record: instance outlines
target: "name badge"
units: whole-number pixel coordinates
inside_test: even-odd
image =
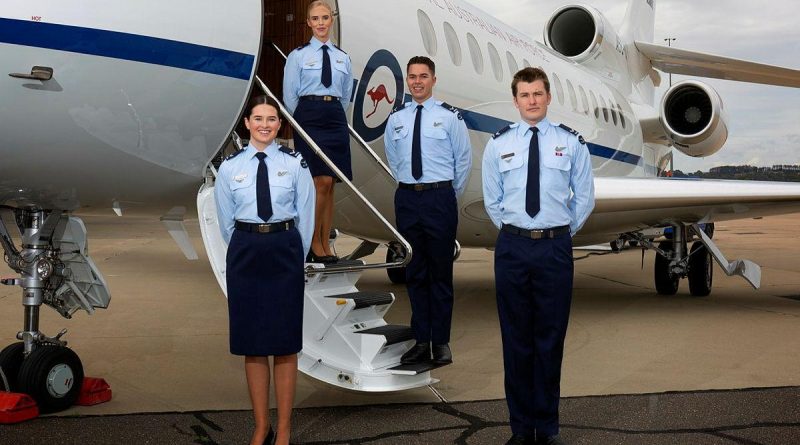
[[[508,153],[501,155],[500,159],[507,161],[505,162],[509,162],[515,155],[514,151],[510,153]]]

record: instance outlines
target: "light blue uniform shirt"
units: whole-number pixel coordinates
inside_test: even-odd
[[[288,109],[293,115],[298,105],[300,97],[309,95],[318,96],[332,96],[339,97],[341,104],[346,111],[351,99],[353,84],[351,61],[348,55],[330,42],[324,43],[313,37],[309,44],[293,50],[289,55],[286,62],[284,72],[283,94],[284,102]],[[330,87],[325,87],[321,82],[323,62],[323,44],[327,45],[331,63],[332,83]]]
[[[412,100],[391,114],[385,128],[384,141],[388,164],[395,178],[400,182],[409,184],[438,182],[451,180],[457,197],[462,194],[466,186],[472,163],[470,142],[467,127],[457,110],[443,107],[443,103],[431,97],[423,103],[420,131],[422,175],[418,181],[412,174],[412,146],[417,103]]]
[[[282,151],[277,143],[273,143],[265,149],[273,214],[269,221],[263,221],[258,215],[256,193],[256,178],[259,161],[256,156],[257,150],[249,145],[242,151],[225,160],[221,165],[217,175],[215,189],[215,199],[220,229],[225,242],[229,244],[236,220],[249,223],[273,223],[293,219],[302,239],[305,257],[309,250],[313,232],[314,222],[315,191],[312,178],[304,161],[299,153],[289,154]]]
[[[526,230],[541,229],[569,225],[572,236],[580,230],[594,207],[594,188],[591,161],[588,149],[575,134],[544,119],[536,125],[539,130],[540,184],[540,212],[532,219],[526,211],[526,194],[529,146],[532,134],[529,124],[523,122],[512,124],[506,132],[500,131],[488,143],[484,152],[482,168],[484,204],[487,212],[495,226],[500,228],[502,224],[509,224]]]

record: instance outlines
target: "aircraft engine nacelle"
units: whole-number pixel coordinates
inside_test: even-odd
[[[601,12],[591,7],[582,5],[566,5],[555,11],[548,21],[544,29],[544,36],[545,44],[560,54],[580,64],[599,71],[605,75],[611,72],[627,72],[627,66],[623,41],[619,37],[615,29]]]
[[[728,135],[728,125],[721,98],[713,88],[701,82],[693,80],[688,80],[675,84],[667,91],[662,100],[660,111],[660,120],[668,137],[679,151],[687,155],[695,157],[705,157],[717,152],[726,142]]]

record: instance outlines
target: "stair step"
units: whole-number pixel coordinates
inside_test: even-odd
[[[355,292],[351,293],[334,295],[329,295],[325,298],[347,299],[351,299],[355,301],[355,309],[359,309],[374,306],[390,304],[395,300],[392,294],[388,292]]]
[[[386,339],[386,345],[390,345],[414,339],[414,334],[413,330],[410,326],[396,325],[386,325],[378,327],[359,331],[355,333],[362,334],[383,335]]]
[[[365,263],[360,260],[351,260],[341,259],[334,263],[314,263],[319,264],[323,266],[325,270],[330,270],[334,271],[338,268],[342,268],[354,266],[361,266]]]
[[[408,364],[403,364],[387,369],[395,374],[406,375],[414,375],[423,373],[435,369],[445,366],[447,364],[436,364],[432,362],[424,362],[420,363]]]

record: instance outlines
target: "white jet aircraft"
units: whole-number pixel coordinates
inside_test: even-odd
[[[394,181],[385,165],[382,136],[391,108],[407,100],[403,69],[411,55],[430,55],[437,63],[437,97],[460,109],[469,128],[476,160],[493,133],[518,118],[508,90],[513,73],[523,66],[542,66],[550,76],[554,99],[548,117],[578,130],[588,142],[595,174],[596,207],[575,245],[609,243],[617,249],[627,241],[656,250],[655,282],[658,293],[674,295],[682,278],[687,278],[692,295],[709,295],[714,259],[728,275],[739,274],[758,288],[760,268],[747,260],[728,262],[710,238],[712,222],[800,211],[800,184],[739,181],[678,180],[658,177],[668,167],[674,148],[692,156],[710,156],[724,145],[728,132],[723,101],[709,85],[693,80],[675,83],[658,102],[653,93],[661,81],[660,71],[800,88],[800,71],[671,48],[652,44],[656,0],[630,0],[623,24],[616,29],[597,9],[571,4],[555,11],[544,29],[544,46],[461,0],[332,0],[337,16],[335,39],[352,56],[355,85],[350,117],[355,178],[339,186],[336,227],[364,241],[344,262],[330,268],[309,264],[301,369],[313,377],[346,388],[364,391],[402,390],[431,383],[430,367],[398,366],[400,356],[413,342],[409,327],[387,325],[382,318],[394,300],[392,293],[359,293],[355,285],[364,268],[403,266],[413,252],[392,226]],[[9,75],[0,77],[0,239],[7,263],[20,275],[3,283],[21,286],[25,322],[16,342],[0,352],[0,386],[32,394],[44,412],[61,410],[74,403],[84,373],[79,358],[58,335],[49,338],[39,330],[39,308],[45,303],[69,319],[80,308],[90,313],[109,304],[111,294],[87,251],[85,226],[75,214],[88,209],[111,208],[118,214],[158,215],[189,259],[197,257],[184,230],[184,217],[195,199],[209,261],[224,291],[224,245],[219,234],[212,197],[215,172],[225,147],[241,142],[234,130],[252,90],[280,91],[284,54],[303,43],[305,0],[241,0],[233,3],[208,0],[81,0],[77,2],[6,0],[0,13],[0,58]],[[458,241],[464,247],[491,247],[497,232],[485,213],[481,195],[480,161],[476,163],[461,203]],[[382,243],[388,243],[387,263],[365,264],[363,259]],[[666,227],[673,236],[655,245],[652,239]],[[301,136],[304,130],[285,117]],[[399,279],[398,269],[389,269],[394,280]]]

